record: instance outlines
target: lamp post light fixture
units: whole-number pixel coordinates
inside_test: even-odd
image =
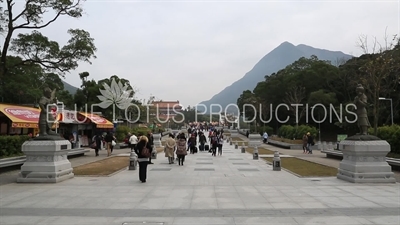
[[[391,120],[392,126],[394,124],[393,117],[393,108],[392,99],[390,98],[379,97],[378,99],[381,100],[386,100],[390,101],[391,109]]]

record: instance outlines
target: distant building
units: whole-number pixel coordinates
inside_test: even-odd
[[[158,117],[163,120],[171,119],[177,115],[177,112],[181,112],[182,111],[182,107],[179,103],[179,101],[164,101],[160,100],[162,101],[153,101],[152,104],[152,109],[153,107],[156,111],[158,108]]]

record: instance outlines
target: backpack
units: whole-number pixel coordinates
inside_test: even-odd
[[[141,154],[144,158],[148,158],[151,157],[151,153],[149,149],[145,146],[142,150],[141,153]]]

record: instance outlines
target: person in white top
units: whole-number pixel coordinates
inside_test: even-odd
[[[136,135],[134,134],[132,134],[129,139],[129,142],[131,146],[131,150],[134,149],[132,150],[136,150],[137,142],[138,144],[138,139]]]
[[[264,132],[263,137],[264,140],[263,141],[264,143],[268,143],[268,133],[266,132]]]

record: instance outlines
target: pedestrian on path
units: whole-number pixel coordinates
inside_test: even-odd
[[[216,134],[214,132],[211,136],[211,146],[212,156],[214,156],[215,158],[216,154],[216,153],[218,145],[218,139]]]
[[[111,150],[113,138],[113,136],[111,132],[108,132],[105,137],[104,140],[106,144],[107,154],[108,157],[111,156]]]
[[[139,171],[139,180],[143,183],[145,183],[147,178],[147,166],[149,163],[149,157],[145,155],[144,154],[145,149],[147,149],[147,151],[152,151],[147,147],[149,147],[148,138],[145,136],[141,136],[137,145],[136,150],[136,154],[138,155]]]
[[[308,142],[308,138],[307,134],[304,134],[302,138],[303,142],[303,154],[306,154],[308,152],[307,147]]]
[[[153,150],[154,146],[154,139],[153,134],[152,132],[148,132],[147,136],[148,140],[148,146],[149,148],[151,153],[152,153],[154,149]],[[151,155],[149,158],[149,163],[147,164],[154,164],[151,161]]]
[[[222,152],[223,142],[224,142],[222,133],[220,133],[220,134],[217,138],[217,144],[218,142],[217,146],[218,150],[218,155],[221,156],[222,156]]]
[[[101,148],[101,144],[103,140],[103,138],[101,134],[102,133],[100,133],[96,134],[93,138],[93,143],[94,141],[93,145],[95,150],[95,155],[96,157],[99,156],[99,151]]]
[[[178,141],[176,145],[176,152],[178,160],[179,166],[183,165],[184,159],[185,161],[185,157],[187,154],[186,145],[186,141],[185,134],[181,133],[178,138]]]
[[[136,150],[136,146],[138,142],[138,139],[136,135],[134,134],[132,134],[129,138],[129,143],[131,148],[131,152],[132,150]]]
[[[174,149],[176,145],[173,134],[169,134],[169,138],[166,140],[165,145],[166,143],[165,150],[165,157],[167,157],[169,162],[169,164],[174,164]]]
[[[314,145],[314,141],[312,136],[308,131],[307,136],[307,148],[308,154],[312,154],[312,146]]]

